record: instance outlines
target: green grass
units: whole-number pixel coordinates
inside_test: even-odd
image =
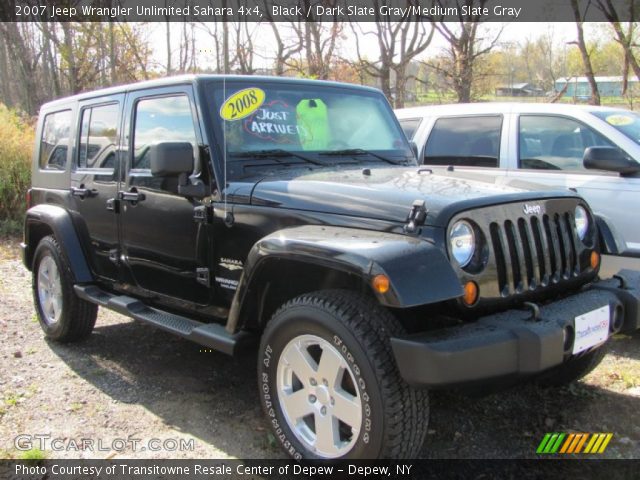
[[[21,230],[23,217],[25,209],[25,195],[31,181],[31,159],[35,136],[33,126],[29,124],[25,117],[1,104],[0,105],[0,234],[5,235],[14,233]]]
[[[432,90],[425,92],[419,92],[415,101],[405,103],[407,107],[413,106],[456,103],[457,101],[456,96],[452,93],[439,93]],[[546,103],[550,102],[551,98],[546,96],[534,97],[515,97],[501,96],[499,97],[494,94],[485,94],[473,100],[479,102],[493,102]],[[630,103],[629,99],[622,97],[601,97],[601,105],[631,109],[640,109],[640,98],[632,98]],[[570,97],[563,97],[556,103],[567,104],[586,104],[587,102],[578,100],[574,102],[574,99]]]
[[[43,460],[47,458],[46,453],[38,448],[31,448],[31,449],[24,451],[19,454],[19,460]]]

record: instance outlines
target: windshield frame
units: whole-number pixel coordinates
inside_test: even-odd
[[[249,162],[255,167],[258,159],[251,156],[233,155],[244,151],[228,151],[223,130],[225,121],[220,114],[220,110],[225,101],[237,92],[252,87],[268,90],[272,88],[282,91],[288,89],[296,93],[303,89],[327,91],[331,94],[364,96],[379,101],[383,113],[386,118],[382,118],[390,129],[395,129],[395,134],[391,132],[395,143],[399,142],[397,149],[389,150],[370,149],[377,155],[354,155],[328,156],[319,154],[344,149],[340,148],[318,150],[290,149],[292,156],[303,155],[311,158],[323,165],[305,164],[311,168],[321,168],[346,164],[380,166],[389,167],[389,162],[383,161],[379,156],[385,157],[390,156],[393,162],[402,165],[417,165],[413,152],[389,103],[379,90],[353,85],[307,80],[294,80],[275,77],[221,77],[209,79],[201,84],[203,116],[208,117],[208,137],[212,138],[211,147],[220,163],[220,169],[231,174],[229,179],[233,180],[237,169],[229,169],[224,166],[225,159],[227,164]],[[281,157],[276,161],[271,161],[268,157],[262,156],[265,167],[280,169],[288,167]],[[292,166],[299,167],[300,162],[291,162]],[[226,88],[226,93],[219,93]],[[247,150],[253,150],[250,146]]]

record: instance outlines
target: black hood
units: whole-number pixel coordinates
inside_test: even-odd
[[[302,173],[297,168],[288,178],[280,172],[277,179],[264,178],[251,185],[230,185],[236,201],[246,202],[249,194],[251,204],[325,213],[362,217],[394,222],[404,222],[415,200],[424,200],[428,211],[426,225],[444,226],[452,215],[461,211],[491,205],[513,202],[538,200],[560,197],[576,197],[572,192],[543,190],[544,187],[521,183],[518,187],[505,184],[503,179],[480,174],[471,176],[467,173],[450,172],[432,173],[428,169],[413,167],[391,167],[387,168],[354,169],[332,170],[324,169]]]

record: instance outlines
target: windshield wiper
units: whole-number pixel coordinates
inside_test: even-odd
[[[401,164],[406,162],[398,162],[385,157],[375,153],[369,150],[358,148],[353,148],[351,149],[346,149],[330,151],[322,152],[321,151],[320,155],[334,156],[349,155],[370,155],[383,161],[387,163],[397,165]]]
[[[312,164],[320,166],[326,166],[323,162],[318,161],[297,153],[283,149],[266,149],[262,150],[245,151],[230,153],[229,155],[233,157],[243,158],[280,157],[293,157],[298,158]]]

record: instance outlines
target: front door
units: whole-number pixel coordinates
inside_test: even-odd
[[[209,304],[210,290],[207,285],[208,254],[211,240],[207,227],[194,221],[194,208],[203,202],[178,194],[178,177],[153,177],[150,169],[149,146],[159,142],[190,142],[193,146],[195,167],[192,177],[203,176],[198,145],[202,143],[191,86],[179,86],[140,93],[128,94],[126,107],[130,120],[125,128],[128,134],[124,142],[127,156],[125,181],[120,189],[121,255],[127,284],[147,295],[156,295],[158,299],[184,301],[202,305]]]
[[[118,261],[117,257],[118,241],[117,211],[115,201],[119,180],[120,151],[119,147],[124,94],[103,97],[80,103],[80,109],[77,142],[73,147],[73,165],[71,179],[71,193],[76,210],[79,214],[77,218],[82,219],[81,232],[87,239],[89,261],[94,274],[102,280],[113,281],[118,279]]]

